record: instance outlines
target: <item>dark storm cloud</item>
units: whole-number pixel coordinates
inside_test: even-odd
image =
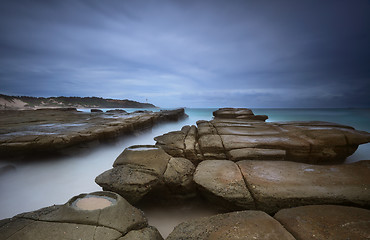
[[[129,98],[141,101],[146,99],[160,106],[191,106],[304,107],[370,107],[367,94],[370,89],[370,46],[370,2],[365,0],[353,1],[158,1],[10,1],[4,0],[0,9],[0,91],[6,94],[44,96],[66,95],[71,96],[97,96],[117,98]]]

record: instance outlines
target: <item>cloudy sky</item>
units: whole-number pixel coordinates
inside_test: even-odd
[[[2,0],[0,10],[0,93],[11,95],[50,96],[94,96],[150,102],[160,107],[219,107],[223,106],[246,107],[370,107],[370,0],[360,0],[254,1],[250,0],[198,1],[189,0],[147,1],[111,0],[107,1],[93,0],[78,1],[74,0]]]

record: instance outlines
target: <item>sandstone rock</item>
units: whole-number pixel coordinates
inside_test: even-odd
[[[240,148],[242,149],[238,149],[230,150],[227,155],[229,159],[233,161],[246,160],[284,160],[286,155],[286,151],[285,150],[275,149],[271,149],[251,148]]]
[[[182,223],[176,227],[172,233],[168,236],[167,240],[176,240],[180,239],[195,240],[222,240],[226,239],[231,240],[253,240],[257,239],[280,240],[282,239],[287,240],[296,240],[289,232],[288,233],[280,223],[265,213],[260,211],[242,211],[240,212],[235,212],[217,215],[189,221]]]
[[[135,230],[131,231],[123,237],[122,237],[117,240],[163,240],[163,239],[159,232],[156,228],[149,226],[151,227],[144,228],[139,230]]]
[[[184,152],[185,147],[184,142],[186,135],[187,134],[182,131],[174,131],[163,135],[155,137],[154,139],[156,142],[157,140],[156,145],[160,147],[170,155],[174,157],[185,157]]]
[[[116,113],[123,114],[128,113],[124,110],[120,109],[115,109],[113,110],[108,110],[105,112],[110,113]]]
[[[48,109],[46,110],[2,111],[0,122],[0,156],[10,156],[31,154],[48,153],[55,154],[56,151],[80,144],[93,141],[103,141],[136,131],[139,131],[153,126],[153,125],[162,121],[173,121],[185,116],[184,109],[171,110],[156,112],[123,115],[121,114],[113,115],[110,113],[93,114],[68,110],[69,111],[55,110]]]
[[[205,160],[200,163],[196,169],[194,176],[194,181],[200,188],[205,196],[211,201],[227,209],[255,209],[254,201],[246,186],[238,165],[231,161],[221,160]]]
[[[220,108],[220,109],[213,112],[213,114],[215,117],[216,118],[235,118],[243,116],[243,117],[248,116],[252,116],[254,115],[252,111],[250,109],[242,108]]]
[[[166,170],[164,174],[164,183],[168,186],[172,193],[178,194],[179,193],[184,194],[195,193],[195,186],[193,180],[193,175],[195,170],[195,166],[188,160],[184,158],[171,158],[169,162]]]
[[[302,240],[315,239],[319,240],[324,239],[330,240],[345,239],[357,240],[370,239],[370,211],[365,209],[333,205],[315,205],[311,206],[306,206],[280,210],[274,217],[276,219],[294,236],[298,239]]]
[[[171,156],[167,154],[164,150],[156,146],[150,145],[136,145],[125,149],[117,158],[112,166],[126,165],[130,164],[140,166],[145,169],[152,170],[155,174],[159,175],[163,175],[166,169]]]
[[[159,184],[159,177],[151,171],[141,167],[133,165],[120,165],[108,170],[96,177],[95,182],[105,190],[115,192],[119,194],[124,197],[131,203],[135,203],[152,190],[156,186]]]
[[[103,239],[112,240],[131,233],[132,230],[139,230],[147,228],[147,222],[142,212],[130,205],[127,201],[117,194],[110,192],[95,192],[88,194],[82,194],[73,198],[63,205],[52,206],[31,212],[20,214],[3,222],[0,227],[0,236],[4,239],[18,240],[51,239],[61,240],[68,239]]]
[[[238,164],[250,191],[256,202],[256,207],[269,213],[273,213],[283,208],[305,205],[316,204],[332,204],[353,205],[369,207],[370,199],[370,161],[363,161],[345,165],[314,165],[284,161],[239,161]]]
[[[197,129],[193,124],[189,129],[186,136],[184,140],[184,153],[186,158],[190,160],[196,164],[199,162],[196,149],[197,137]]]

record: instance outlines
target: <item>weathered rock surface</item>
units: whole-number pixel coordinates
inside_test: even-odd
[[[95,192],[88,194],[82,194],[73,198],[63,205],[56,205],[31,212],[20,214],[10,219],[1,220],[0,229],[0,233],[1,239],[18,240],[51,239],[59,240],[60,239],[89,239],[93,240],[98,239],[117,239],[121,237],[125,237],[133,231],[146,231],[147,227],[147,221],[142,212],[130,205],[127,201],[117,194],[110,192]],[[153,239],[159,239],[155,230],[145,233],[145,236],[153,235]]]
[[[224,214],[188,221],[180,224],[174,230],[166,239],[171,240],[185,239],[190,240],[225,240],[223,239],[234,240],[238,239],[247,240],[264,239],[272,240],[276,239],[277,240],[295,240],[295,238],[287,231],[284,228],[280,223],[265,213],[260,211],[242,211],[240,212],[236,212]]]
[[[331,204],[354,205],[366,207],[370,207],[370,161],[362,161],[350,164],[342,165],[314,165],[284,161],[240,161],[236,163],[240,168],[245,180],[252,195],[256,202],[257,208],[270,213],[273,213],[283,208],[305,205],[316,204]]]
[[[215,119],[210,121],[197,121],[197,128],[193,127],[185,127],[180,131],[171,132],[155,138],[156,144],[161,147],[169,154],[174,157],[184,157],[196,164],[205,159],[227,159],[235,161],[242,160],[284,160],[309,163],[326,163],[343,161],[357,149],[358,145],[370,142],[370,134],[366,132],[356,130],[351,127],[334,123],[311,121],[313,122],[287,122],[281,123],[277,122],[265,123],[266,116],[257,116],[249,109],[240,109],[224,108],[214,112]]]
[[[253,198],[248,190],[237,164],[231,161],[223,160],[206,160],[199,164],[194,175],[194,181],[200,188],[203,194],[214,203],[217,203],[218,205],[228,209],[254,209],[255,207]]]
[[[136,145],[125,149],[117,158],[112,166],[127,165],[136,165],[154,172],[154,174],[159,175],[163,175],[166,169],[171,156],[167,154],[164,150],[155,146],[147,145]]]
[[[195,167],[192,162],[184,158],[171,158],[168,163],[167,168],[163,176],[164,177],[164,181],[166,185],[170,190],[174,194],[191,194],[195,193],[195,185],[193,181],[193,176],[195,169]]]
[[[149,227],[138,230],[133,230],[131,231],[123,237],[122,237],[117,240],[163,240],[163,239],[158,230],[155,228],[151,226],[149,226]]]
[[[250,109],[220,109],[214,113],[215,119],[211,121],[198,121],[196,126],[185,126],[179,131],[172,132],[156,137],[156,146],[135,146],[125,149],[114,163],[114,168],[97,177],[96,182],[106,190],[117,192],[133,203],[138,201],[148,194],[163,191],[171,196],[190,196],[196,193],[195,187],[212,202],[227,209],[258,209],[273,213],[283,208],[312,204],[335,204],[352,205],[368,207],[370,200],[370,172],[369,161],[347,165],[314,166],[298,162],[325,163],[344,158],[352,153],[358,144],[368,142],[370,133],[357,131],[351,127],[323,122],[303,122],[267,123],[255,117]],[[197,166],[193,178],[194,166]]]
[[[306,206],[281,210],[273,217],[276,219],[297,239],[302,240],[315,239],[319,240],[323,239],[332,240],[344,239],[361,240],[370,239],[370,211],[365,209],[332,205],[314,205],[312,206]]]
[[[117,158],[113,165],[113,168],[101,174],[94,181],[105,190],[117,192],[131,203],[136,203],[151,191],[162,191],[174,194],[189,195],[194,195],[195,190],[195,186],[192,180],[195,167],[190,161],[184,158],[173,158],[162,149],[157,146],[147,145],[137,145],[125,149]]]
[[[171,110],[165,111],[128,114],[119,112],[107,113],[99,113],[101,114],[79,112],[75,109],[69,109],[67,112],[60,109],[40,109],[42,110],[6,111],[1,111],[0,128],[0,156],[7,156],[51,152],[90,141],[110,139],[124,134],[128,134],[151,127],[156,123],[169,120],[177,120],[185,115],[184,109]]]
[[[136,166],[125,165],[121,165],[108,170],[96,177],[95,182],[103,188],[103,190],[115,192],[119,194],[124,197],[131,203],[135,203],[151,191],[154,187],[158,185],[160,180],[153,172]]]

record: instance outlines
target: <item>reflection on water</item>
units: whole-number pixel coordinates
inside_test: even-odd
[[[180,130],[182,126],[194,124],[198,120],[211,120],[214,109],[187,109],[187,114],[191,117],[174,123],[162,123],[152,129],[135,135],[122,138],[108,144],[97,145],[86,149],[83,153],[70,152],[69,155],[55,159],[45,159],[41,161],[24,162],[15,164],[17,170],[0,175],[0,219],[11,217],[22,212],[31,211],[54,204],[64,204],[72,197],[81,193],[87,193],[102,190],[93,180],[104,171],[110,169],[117,156],[127,147],[134,145],[150,145],[155,144],[153,137],[172,131]],[[336,122],[353,126],[361,130],[370,131],[370,111],[362,110],[293,110],[271,109],[255,109],[254,113],[268,115],[270,121],[304,120],[319,120]],[[209,206],[198,202],[171,207],[142,206],[149,220],[149,224],[156,226],[165,237],[175,225],[187,219],[203,216],[208,216],[217,212]],[[357,161],[361,159],[369,159],[370,153],[370,144],[360,146],[355,154],[348,158],[347,162]],[[0,166],[6,164],[6,161],[1,161]]]

